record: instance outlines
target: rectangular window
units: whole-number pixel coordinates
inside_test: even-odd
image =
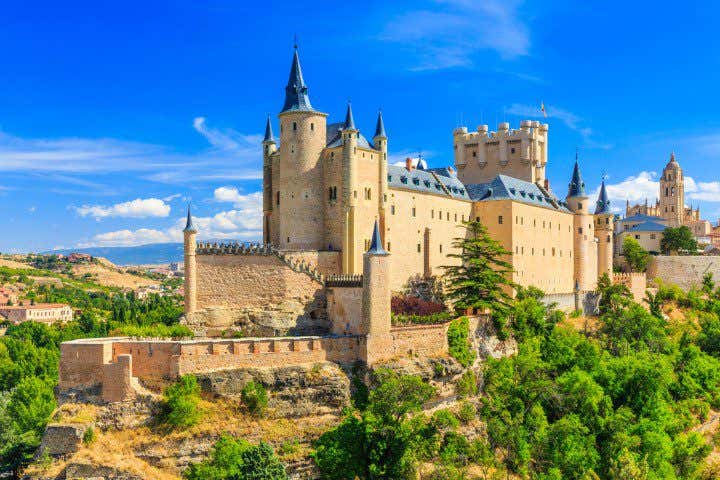
[[[431,219],[434,219],[434,210],[431,210]]]
[[[419,242],[417,245],[417,252],[420,253],[421,251],[421,245]]]
[[[395,215],[395,206],[393,205],[391,205],[391,215]]]
[[[388,241],[386,247],[387,251],[391,251],[391,243],[389,242]]]
[[[414,207],[412,207],[412,217],[415,217],[416,215],[416,208]]]
[[[498,216],[498,224],[503,224],[503,216]]]
[[[439,246],[439,252],[442,253],[443,249],[443,247],[441,243]]]

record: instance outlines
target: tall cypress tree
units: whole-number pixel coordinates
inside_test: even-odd
[[[460,260],[459,265],[444,266],[448,298],[454,301],[455,309],[489,309],[494,317],[503,318],[507,316],[512,302],[511,289],[516,287],[511,278],[513,269],[509,259],[511,255],[500,243],[489,236],[486,227],[479,221],[465,222],[466,236],[454,239],[453,246],[459,253],[448,254],[448,258],[456,258]]]

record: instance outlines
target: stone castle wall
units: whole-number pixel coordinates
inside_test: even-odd
[[[635,301],[639,303],[643,301],[645,297],[647,288],[647,276],[642,273],[615,273],[612,278],[615,284],[623,284],[628,287]]]
[[[448,324],[439,324],[435,325],[418,325],[393,327],[390,332],[392,339],[392,356],[411,356],[432,357],[444,355],[448,352],[447,332]]]
[[[304,261],[311,268],[316,264],[320,270],[330,271],[336,268],[339,255],[335,252],[292,252],[285,261],[274,254],[251,254],[247,255],[225,254],[197,254],[197,311],[187,316],[186,323],[200,335],[218,336],[225,330],[239,330],[249,336],[266,336],[292,334],[299,335],[323,334],[329,331],[330,325],[327,318],[325,293],[322,283],[307,273],[291,268],[288,263]]]
[[[667,283],[672,283],[677,285],[684,289],[688,289],[692,287],[701,285],[703,277],[705,273],[712,273],[715,280],[720,280],[720,256],[652,256],[647,271],[647,278],[650,282],[658,277]]]
[[[332,333],[338,335],[359,333],[362,320],[362,286],[336,286],[327,288],[327,303],[328,317],[332,324]]]

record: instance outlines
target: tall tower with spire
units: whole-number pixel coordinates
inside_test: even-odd
[[[580,170],[577,151],[574,168],[566,199],[569,210],[573,212],[574,240],[574,265],[575,281],[582,292],[596,289],[598,274],[597,255],[597,244],[595,240],[594,219],[590,212],[589,197],[586,193],[585,186]]]
[[[282,110],[279,115],[280,123],[280,146],[277,172],[272,174],[273,202],[272,215],[277,215],[283,220],[276,223],[278,231],[276,236],[279,247],[292,249],[324,249],[324,205],[323,174],[320,159],[321,154],[326,145],[326,113],[319,112],[312,107],[300,64],[297,47],[295,45],[288,82],[285,89],[285,98]]]
[[[386,218],[386,213],[388,197],[388,184],[387,180],[388,170],[388,163],[387,159],[388,147],[388,138],[385,129],[382,111],[378,111],[375,133],[373,137],[373,147],[380,152],[378,167],[378,217],[380,225],[380,231],[384,233],[387,227]]]
[[[263,238],[264,243],[268,244],[273,242],[273,231],[276,227],[273,223],[273,219],[272,215],[273,209],[273,201],[272,194],[273,190],[272,175],[272,161],[273,155],[277,150],[277,146],[273,134],[270,116],[268,114],[263,142]]]
[[[673,151],[668,162],[663,171],[660,181],[660,216],[668,222],[668,226],[673,227],[683,226],[685,209],[684,182],[683,172],[676,159]]]
[[[355,125],[351,104],[348,103],[344,125],[341,134],[343,149],[342,195],[343,201],[344,227],[342,251],[343,273],[357,273],[358,267],[356,263],[356,248],[358,241],[355,230],[358,201],[358,168],[356,157],[359,131]]]
[[[193,222],[190,206],[188,204],[187,213],[186,225],[183,231],[184,241],[184,312],[186,316],[195,312],[197,307],[197,277],[196,254],[196,242],[197,230]]]
[[[363,254],[363,279],[362,318],[360,328],[360,333],[365,335],[366,349],[365,361],[369,364],[373,363],[375,359],[387,357],[387,352],[391,351],[392,339],[390,334],[391,322],[390,255],[383,247],[379,226],[376,220],[369,249]]]
[[[598,243],[597,244],[598,254],[597,258],[598,270],[598,275],[608,274],[612,279],[613,269],[613,249],[614,216],[611,210],[610,203],[605,183],[605,179],[603,178],[595,210],[595,226]]]

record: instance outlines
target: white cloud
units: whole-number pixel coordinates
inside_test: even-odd
[[[170,202],[178,198],[182,197],[182,195],[178,193],[177,194],[173,194],[165,197],[164,196],[162,200],[166,202]]]
[[[145,179],[166,183],[188,183],[223,178],[259,179],[262,175],[261,165],[262,159],[261,141],[263,135],[251,134],[242,134],[229,129],[223,131],[208,126],[205,117],[198,117],[193,120],[193,128],[207,139],[210,147],[195,153],[180,153],[167,146],[106,138],[22,138],[0,131],[0,172],[19,172],[43,175],[58,174],[57,181],[76,185],[91,184],[98,185],[83,177],[93,174],[104,174],[120,172],[142,172]]]
[[[218,202],[225,202],[232,203],[235,208],[247,210],[262,209],[262,203],[263,195],[261,191],[251,193],[244,195],[240,194],[237,188],[233,187],[220,187],[215,189],[214,194],[214,200]]]
[[[32,213],[36,212],[37,208],[36,206],[32,206],[28,208],[28,212],[32,214]]]
[[[262,237],[262,192],[254,192],[246,195],[237,194],[231,200],[235,207],[233,210],[222,211],[207,217],[197,216],[193,219],[198,232],[198,237],[202,239],[228,239],[242,241],[259,241]],[[166,229],[153,229],[121,230],[103,233],[94,236],[91,241],[78,244],[79,247],[100,246],[132,246],[153,243],[180,242],[184,239],[182,231],[186,218],[177,218],[173,225]]]
[[[170,206],[160,199],[155,198],[143,199],[138,199],[109,206],[94,205],[94,206],[87,205],[74,208],[81,217],[92,217],[99,220],[103,218],[110,217],[137,218],[160,217],[167,217],[170,212]]]
[[[519,10],[523,0],[435,0],[433,8],[411,11],[390,19],[379,36],[382,40],[399,44],[404,47],[414,61],[412,70],[435,70],[456,67],[468,67],[472,65],[474,55],[483,50],[491,50],[499,53],[502,58],[512,58],[529,54],[530,38],[527,26],[522,22]]]
[[[720,182],[716,181],[712,182],[696,182],[690,177],[686,177],[686,198],[694,200],[713,202],[720,202]]]

